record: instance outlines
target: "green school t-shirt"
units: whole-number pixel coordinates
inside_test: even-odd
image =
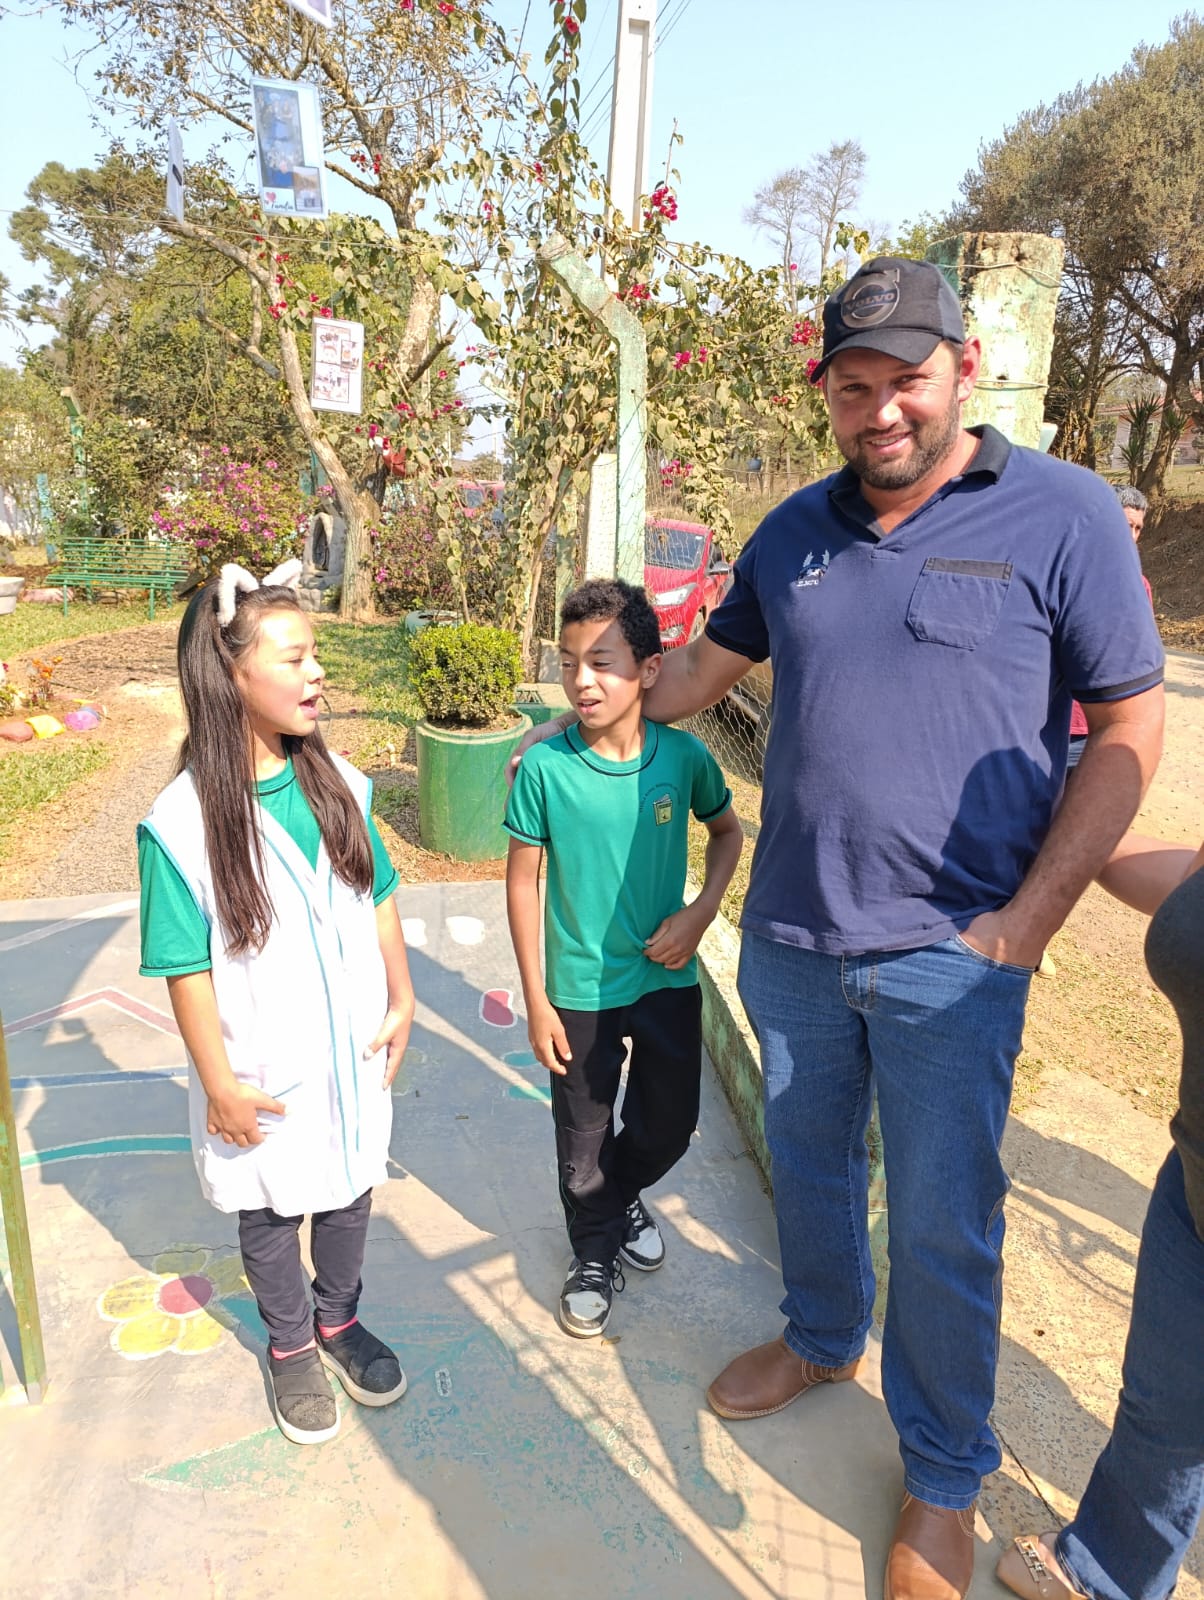
[[[211,969],[210,928],[180,872],[153,834],[141,826],[138,831],[138,859],[141,893],[141,975],[167,977]],[[257,783],[260,804],[299,846],[312,868],[316,866],[321,838],[317,821],[296,778],[291,757],[278,775]],[[378,905],[394,892],[399,879],[370,814],[366,821],[374,860],[373,901]]]
[[[722,814],[732,802],[722,772],[701,741],[680,729],[648,722],[642,753],[631,761],[615,762],[596,755],[585,743],[576,725],[530,749],[521,762],[508,802],[503,826],[518,841],[543,846],[547,853],[545,929],[546,989],[551,1002],[566,1009],[592,1011],[629,1004],[644,994],[663,987],[686,987],[697,982],[696,961],[675,972],[649,960],[642,946],[664,919],[682,908],[686,873],[689,812],[704,822]]]

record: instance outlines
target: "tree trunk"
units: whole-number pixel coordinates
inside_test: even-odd
[[[1162,407],[1159,413],[1159,426],[1154,445],[1146,462],[1137,477],[1136,487],[1151,500],[1160,499],[1164,494],[1166,476],[1173,462],[1177,445],[1182,433],[1182,425],[1175,415],[1175,396],[1190,377],[1193,365],[1191,354],[1176,350],[1172,359],[1166,382]]]

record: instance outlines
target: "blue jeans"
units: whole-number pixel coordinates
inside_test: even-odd
[[[1172,1593],[1180,1566],[1200,1520],[1204,1497],[1204,1244],[1196,1232],[1186,1203],[1182,1166],[1178,1152],[1171,1151],[1155,1182],[1139,1251],[1132,1314],[1123,1367],[1123,1385],[1111,1439],[1098,1459],[1074,1520],[1058,1535],[1057,1553],[1077,1587],[1096,1600],[1163,1600]]]
[[[744,933],[738,987],[761,1046],[765,1114],[785,1289],[786,1343],[801,1357],[826,1366],[845,1365],[863,1351],[871,1325],[875,1288],[868,1241],[868,1122],[876,1089],[883,1140],[888,1203],[891,1271],[884,1335],[882,1376],[886,1404],[899,1436],[907,1491],[929,1504],[960,1509],[974,1503],[982,1480],[1002,1459],[987,1419],[993,1403],[998,1347],[1005,1195],[1009,1186],[999,1157],[1031,973],[989,960],[954,937],[922,949],[841,957],[801,949]]]

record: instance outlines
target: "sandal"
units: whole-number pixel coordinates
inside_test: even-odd
[[[1070,1586],[1054,1557],[1047,1559],[1041,1549],[1041,1543],[1052,1550],[1057,1531],[1039,1535],[1018,1536],[996,1566],[996,1577],[1023,1600],[1089,1600],[1088,1596]]]

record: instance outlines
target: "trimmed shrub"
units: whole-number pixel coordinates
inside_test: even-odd
[[[511,716],[511,703],[521,675],[521,659],[518,638],[508,630],[471,624],[428,627],[415,636],[410,652],[409,679],[428,719],[434,723],[470,727],[483,727],[501,723]]]

